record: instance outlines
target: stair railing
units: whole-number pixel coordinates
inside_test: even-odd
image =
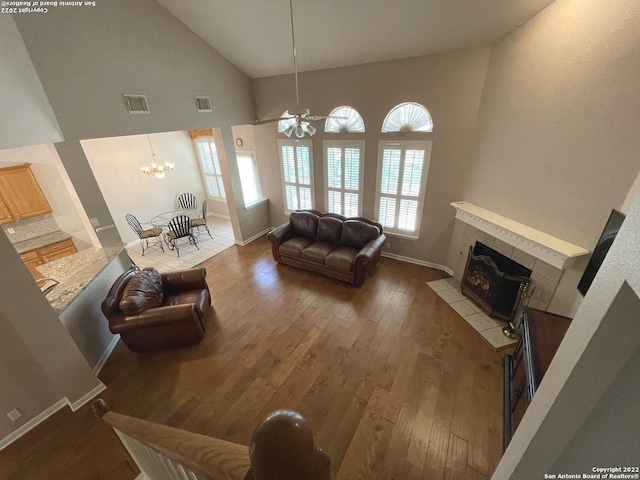
[[[279,410],[266,417],[254,431],[250,447],[112,412],[103,400],[99,399],[92,404],[93,411],[105,423],[112,427],[144,475],[151,480],[259,480],[276,478],[280,480],[330,480],[330,461],[327,455],[315,445],[309,424],[299,413],[287,410]]]

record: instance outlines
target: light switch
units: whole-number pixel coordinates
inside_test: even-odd
[[[15,230],[12,228],[8,228],[7,231],[10,234],[15,234]]]

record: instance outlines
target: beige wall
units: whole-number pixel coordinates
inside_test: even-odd
[[[41,292],[5,235],[0,235],[0,255],[3,273],[0,278],[0,327],[3,339],[1,343],[0,380],[2,386],[0,393],[0,438],[4,438],[65,397],[72,403],[79,401],[89,392],[103,385],[95,376],[74,342]],[[11,422],[5,414],[16,408],[24,414],[17,422]]]
[[[98,2],[93,8],[53,8],[45,15],[17,15],[15,21],[67,141],[143,133],[172,131],[251,122],[253,118],[249,79],[166,10],[152,0],[112,0]],[[129,115],[124,104],[122,93],[147,94],[151,115]],[[213,113],[197,113],[194,101],[195,94],[211,96]]]
[[[602,3],[590,0],[559,0],[549,6],[533,19],[493,47],[479,115],[477,154],[462,179],[462,199],[588,249],[593,248],[612,208],[620,208],[640,168],[640,136],[637,131],[640,103],[637,87],[640,80],[640,3],[621,0]],[[575,289],[585,264],[581,262],[565,273],[550,306],[551,311],[569,315],[575,314],[579,299]]]
[[[62,141],[63,137],[59,125],[43,89],[23,41],[18,31],[12,15],[0,14],[0,66],[0,113],[0,149],[5,149],[30,145]]]
[[[452,229],[453,209],[447,204],[460,199],[462,193],[460,180],[472,153],[475,124],[489,53],[488,49],[478,49],[463,52],[393,61],[305,73],[300,75],[301,104],[317,114],[327,114],[337,106],[348,105],[358,110],[365,122],[366,134],[347,136],[323,133],[324,122],[315,122],[319,132],[313,137],[313,150],[316,206],[323,209],[323,164],[322,139],[356,138],[365,140],[364,215],[373,218],[374,206],[378,141],[383,138],[380,132],[383,120],[391,108],[404,101],[414,101],[422,104],[430,111],[435,125],[433,134],[404,134],[390,138],[419,139],[434,139],[420,237],[417,241],[391,237],[388,252],[438,264],[445,264],[448,251],[448,238]],[[254,80],[253,85],[258,119],[278,117],[295,102],[293,76],[279,76]],[[272,197],[272,221],[283,215],[281,180],[280,169],[271,168],[265,181],[274,189],[280,188],[278,197]],[[275,137],[277,125],[274,123],[260,128],[269,128]]]
[[[624,379],[639,377],[637,354],[640,344],[638,313],[640,289],[640,199],[632,187],[640,166],[637,129],[640,104],[637,88],[640,76],[640,4],[624,0],[558,0],[494,48],[481,115],[482,129],[475,169],[514,180],[519,177],[535,186],[521,194],[524,202],[511,202],[503,195],[516,192],[508,184],[495,194],[481,196],[489,178],[477,175],[470,177],[468,200],[590,248],[596,241],[611,209],[624,206],[628,215],[591,288],[575,314],[573,322],[495,474],[494,479],[542,478],[545,473],[591,473],[592,466],[609,466],[624,457],[632,465],[637,464],[638,440],[636,419],[628,419],[626,412],[637,413],[638,390],[624,385]],[[575,293],[576,279],[565,284]],[[608,421],[606,429],[595,428]],[[615,444],[617,457],[611,454]]]

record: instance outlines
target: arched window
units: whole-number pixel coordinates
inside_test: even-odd
[[[291,117],[293,118],[286,118],[278,122],[278,133],[283,133],[288,128],[292,125],[295,125],[296,121],[295,117]],[[287,109],[281,116],[282,117],[288,117],[289,113]]]
[[[431,116],[426,108],[420,104],[413,102],[407,102],[398,105],[391,110],[387,115],[383,123],[382,128],[382,133],[395,132],[433,132],[433,122]]]
[[[360,114],[354,108],[347,106],[341,106],[334,109],[329,115],[329,117],[344,117],[342,118],[327,118],[325,125],[325,132],[332,133],[361,133],[365,132],[365,128],[363,120]]]

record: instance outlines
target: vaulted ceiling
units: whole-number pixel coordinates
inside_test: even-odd
[[[308,71],[447,52],[489,45],[527,21],[554,0],[292,0],[299,71]],[[288,0],[157,0],[187,26],[250,77],[257,78],[293,72],[291,28]]]

